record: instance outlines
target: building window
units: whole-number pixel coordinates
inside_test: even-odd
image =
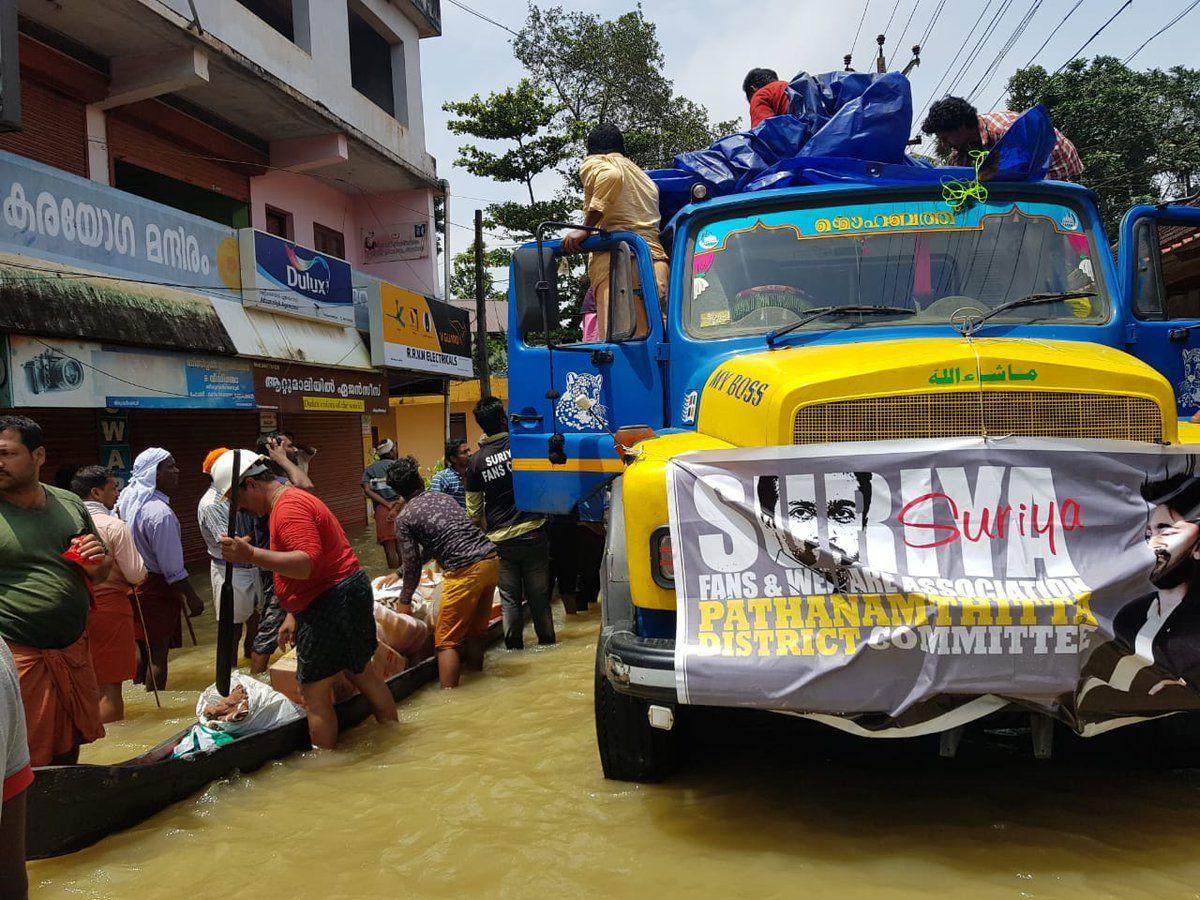
[[[351,83],[354,88],[391,116],[401,118],[397,113],[395,60],[402,62],[402,48],[399,42],[395,45],[351,5],[348,10],[351,72]]]
[[[293,0],[236,0],[239,4],[246,8],[272,28],[291,41],[295,41],[296,37],[295,18],[293,8]]]
[[[467,434],[466,413],[451,413],[449,417],[449,437],[453,440],[467,440]]]
[[[314,222],[313,226],[314,240],[314,249],[323,254],[345,259],[345,236],[340,232]]]
[[[248,205],[232,198],[132,164],[118,158],[113,165],[113,186],[120,190],[235,228],[249,227],[250,222],[250,211]]]
[[[265,232],[289,240],[293,240],[293,214],[267,205],[265,211]]]

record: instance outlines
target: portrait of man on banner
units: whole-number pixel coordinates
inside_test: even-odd
[[[1150,553],[1148,579],[1155,590],[1133,600],[1118,610],[1113,619],[1114,641],[1090,660],[1079,700],[1096,688],[1110,688],[1130,695],[1119,707],[1137,706],[1147,710],[1200,705],[1200,609],[1200,478],[1195,474],[1196,457],[1188,455],[1174,471],[1169,469],[1142,483],[1141,494],[1148,507],[1144,539]],[[1087,705],[1101,707],[1118,702],[1108,690],[1092,698]]]
[[[803,567],[815,570],[832,583],[841,583],[846,579],[845,569],[859,561],[861,532],[866,523],[872,496],[872,475],[865,472],[835,472],[819,476],[805,474],[784,478],[772,474],[755,477],[755,503],[758,520],[763,530],[765,551],[776,564],[788,568]]]

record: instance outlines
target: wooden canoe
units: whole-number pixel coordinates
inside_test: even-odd
[[[58,856],[86,848],[107,836],[137,824],[233,772],[247,773],[288,754],[311,749],[306,719],[302,718],[275,728],[249,735],[217,748],[174,760],[171,753],[190,728],[159,744],[139,756],[119,764],[51,766],[35,768],[35,779],[27,794],[26,857],[31,860]],[[435,657],[413,665],[387,682],[397,702],[438,677]],[[360,724],[370,715],[369,703],[359,694],[336,705],[341,730]],[[489,644],[500,637],[501,622],[492,621],[489,632]]]

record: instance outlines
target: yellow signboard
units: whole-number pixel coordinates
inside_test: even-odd
[[[315,411],[364,412],[365,408],[364,401],[359,399],[312,396],[305,395],[303,399],[303,407],[305,411]]]

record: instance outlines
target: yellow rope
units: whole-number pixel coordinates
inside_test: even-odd
[[[988,200],[988,189],[980,182],[979,175],[980,169],[989,152],[985,150],[974,150],[969,153],[975,172],[974,180],[966,181],[955,179],[948,179],[942,182],[942,189],[943,199],[955,213],[961,212],[971,201],[982,203]]]

